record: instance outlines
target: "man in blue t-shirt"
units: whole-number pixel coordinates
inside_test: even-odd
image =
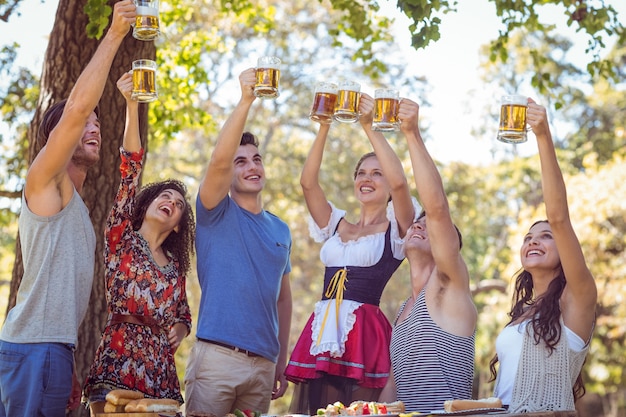
[[[282,397],[287,387],[284,371],[286,365],[292,303],[289,279],[290,265],[291,236],[288,226],[279,218],[263,209],[261,194],[265,184],[265,173],[256,137],[243,129],[251,106],[255,99],[253,91],[256,78],[254,69],[248,69],[240,74],[241,98],[220,132],[197,198],[197,228],[196,247],[198,275],[202,291],[197,328],[197,340],[190,355],[184,379],[186,410],[212,413],[219,417],[238,409],[268,412],[271,399]]]

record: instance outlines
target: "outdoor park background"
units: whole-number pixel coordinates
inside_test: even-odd
[[[390,29],[391,38],[373,46],[374,55],[388,64],[390,70],[369,72],[363,60],[353,59],[358,43],[344,38],[342,47],[333,44],[328,32],[338,27],[339,16],[327,3],[270,0],[258,4],[267,20],[281,22],[264,32],[260,12],[224,13],[207,4],[181,1],[168,3],[162,1],[164,35],[155,43],[156,51],[138,42],[133,43],[137,53],[157,54],[161,99],[149,107],[150,134],[144,183],[174,176],[186,182],[193,198],[219,128],[240,94],[236,75],[254,65],[258,54],[273,53],[282,58],[281,98],[272,102],[256,102],[247,126],[260,137],[269,182],[263,198],[267,209],[289,222],[294,238],[292,284],[294,304],[291,339],[293,344],[321,293],[322,267],[318,259],[319,246],[308,237],[307,214],[298,184],[299,172],[317,127],[307,119],[314,82],[344,77],[358,80],[369,95],[378,86],[396,86],[403,95],[421,103],[421,123],[429,150],[440,165],[454,218],[464,235],[464,256],[469,265],[480,318],[477,340],[476,396],[490,396],[487,363],[492,358],[494,338],[505,323],[511,295],[510,281],[519,266],[518,251],[522,236],[534,219],[544,218],[534,138],[530,133],[528,143],[512,146],[495,141],[498,99],[505,91],[529,95],[548,108],[568,188],[571,216],[599,289],[598,324],[585,370],[588,392],[589,416],[625,416],[626,412],[624,361],[626,255],[626,168],[624,164],[626,113],[626,47],[613,36],[605,36],[601,55],[611,59],[618,76],[613,82],[587,73],[586,37],[567,25],[561,8],[546,5],[539,14],[546,24],[556,24],[554,31],[527,32],[522,29],[511,34],[508,62],[489,62],[486,47],[502,27],[493,3],[485,0],[463,0],[457,12],[442,16],[441,39],[418,51],[411,49],[407,18],[390,3],[381,2],[380,15],[397,19]],[[20,44],[15,57],[3,50],[0,56],[0,144],[1,148],[0,249],[0,317],[5,313],[15,257],[16,216],[29,147],[26,129],[34,114],[39,92],[37,82],[47,63],[45,53],[57,8],[57,1],[21,0],[18,17],[15,11],[7,23],[0,21],[0,45]],[[333,125],[323,168],[323,179],[330,200],[343,207],[355,209],[350,173],[359,156],[370,149],[359,125]],[[381,305],[391,321],[399,304],[408,296],[408,265],[403,265],[386,290]],[[92,176],[96,186],[108,189],[93,203],[95,215],[107,207],[115,182],[116,154]],[[102,321],[102,299],[92,298],[93,310],[81,330],[97,343]],[[389,134],[389,138],[410,173],[408,156],[401,135]],[[188,277],[188,293],[194,313],[200,296],[196,276]],[[67,60],[53,69],[54,76],[70,78],[78,66]],[[530,80],[535,73],[547,73],[554,82],[547,90],[538,89]],[[109,151],[120,146],[119,126],[123,126],[123,107],[118,106],[116,135],[102,136],[113,143]],[[177,354],[181,379],[194,331]],[[622,26],[626,20],[626,1],[616,0],[603,3],[616,9]],[[538,66],[528,58],[533,47],[549,59]],[[274,403],[272,412],[285,412],[291,390],[285,398]],[[130,66],[130,58],[112,70],[112,81]],[[114,101],[118,94],[111,84],[103,100]]]

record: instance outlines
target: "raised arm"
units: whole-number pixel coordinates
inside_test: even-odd
[[[70,200],[74,187],[68,173],[67,168],[75,149],[89,128],[93,130],[90,134],[99,136],[99,122],[90,118],[101,97],[112,62],[121,43],[129,30],[130,24],[135,19],[135,6],[132,0],[123,0],[115,4],[112,23],[93,56],[77,80],[69,96],[60,120],[49,136],[48,140],[31,165],[26,178],[25,193],[30,209],[39,214],[51,215],[61,210]]]
[[[234,158],[241,141],[246,121],[252,104],[256,98],[253,93],[256,77],[254,67],[240,73],[239,79],[241,90],[241,98],[233,111],[223,126],[218,136],[216,145],[209,162],[207,169],[200,185],[199,194],[203,206],[208,209],[213,209],[228,194],[234,171]]]
[[[141,148],[141,143],[139,131],[138,109],[139,103],[131,98],[133,86],[132,73],[130,72],[125,72],[117,82],[117,88],[124,97],[126,101],[126,116],[124,136],[122,145],[125,150],[131,152],[138,152]]]
[[[330,127],[330,125],[324,124],[320,124],[319,130],[305,161],[301,175],[300,182],[308,209],[313,219],[319,228],[323,228],[327,226],[329,222],[331,213],[331,208],[327,201],[325,194],[319,182],[319,174],[323,156],[325,145]]]
[[[565,183],[558,163],[547,118],[546,109],[529,98],[527,121],[536,136],[541,165],[542,187],[547,216],[559,254],[567,283],[562,298],[561,307],[565,324],[584,340],[588,340],[591,334],[595,317],[595,310],[597,299],[597,290],[594,278],[588,268],[579,242],[570,220]]]
[[[447,197],[445,193],[441,177],[435,164],[428,152],[420,134],[418,123],[419,105],[411,100],[403,99],[401,105],[401,114],[407,113],[401,126],[407,140],[419,199],[426,213],[426,222],[432,253],[439,272],[450,278],[450,284],[469,291],[469,276],[467,268],[460,254],[459,239],[451,217]]]
[[[391,195],[393,203],[395,216],[398,223],[400,236],[404,236],[406,232],[411,225],[415,217],[414,208],[411,199],[409,186],[400,160],[382,133],[377,131],[372,130],[373,112],[375,102],[373,98],[366,94],[362,94],[359,106],[360,118],[360,122],[366,134],[372,145],[374,151],[380,164],[385,177],[391,188]],[[398,113],[401,120],[409,115]]]

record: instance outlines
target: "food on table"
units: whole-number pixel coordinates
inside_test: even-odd
[[[323,416],[330,417],[347,415],[348,416],[374,415],[393,414],[403,413],[405,410],[404,405],[402,401],[398,401],[391,403],[372,402],[362,401],[354,401],[347,407],[338,400],[337,402],[330,404],[325,408],[321,408],[317,410],[317,416]]]
[[[475,400],[451,400],[445,401],[443,407],[446,412],[450,412],[484,408],[502,408],[502,402],[499,398],[495,397],[486,398]]]

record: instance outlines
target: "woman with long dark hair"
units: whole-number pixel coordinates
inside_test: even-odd
[[[529,412],[549,410],[574,410],[576,400],[585,393],[580,373],[587,353],[595,322],[595,313],[597,290],[594,279],[586,264],[580,244],[570,221],[565,184],[558,163],[549,127],[545,108],[528,99],[527,121],[536,136],[541,166],[542,186],[547,218],[532,225],[524,238],[520,252],[522,271],[517,275],[509,323],[497,338],[496,345],[497,356],[491,361],[492,376],[496,379],[495,393],[512,412]],[[499,369],[496,376],[495,365],[498,361]]]
[[[113,207],[107,220],[105,235],[105,283],[109,318],[85,384],[84,395],[89,403],[92,415],[104,412],[106,394],[115,388],[139,391],[149,398],[168,398],[183,402],[173,354],[191,329],[191,315],[185,292],[186,275],[190,268],[194,245],[195,223],[184,183],[176,180],[168,180],[148,185],[138,192],[138,186],[144,154],[140,141],[138,122],[138,103],[130,99],[133,78],[127,72],[118,80],[117,87],[127,100],[126,126],[121,154],[121,182]]]

